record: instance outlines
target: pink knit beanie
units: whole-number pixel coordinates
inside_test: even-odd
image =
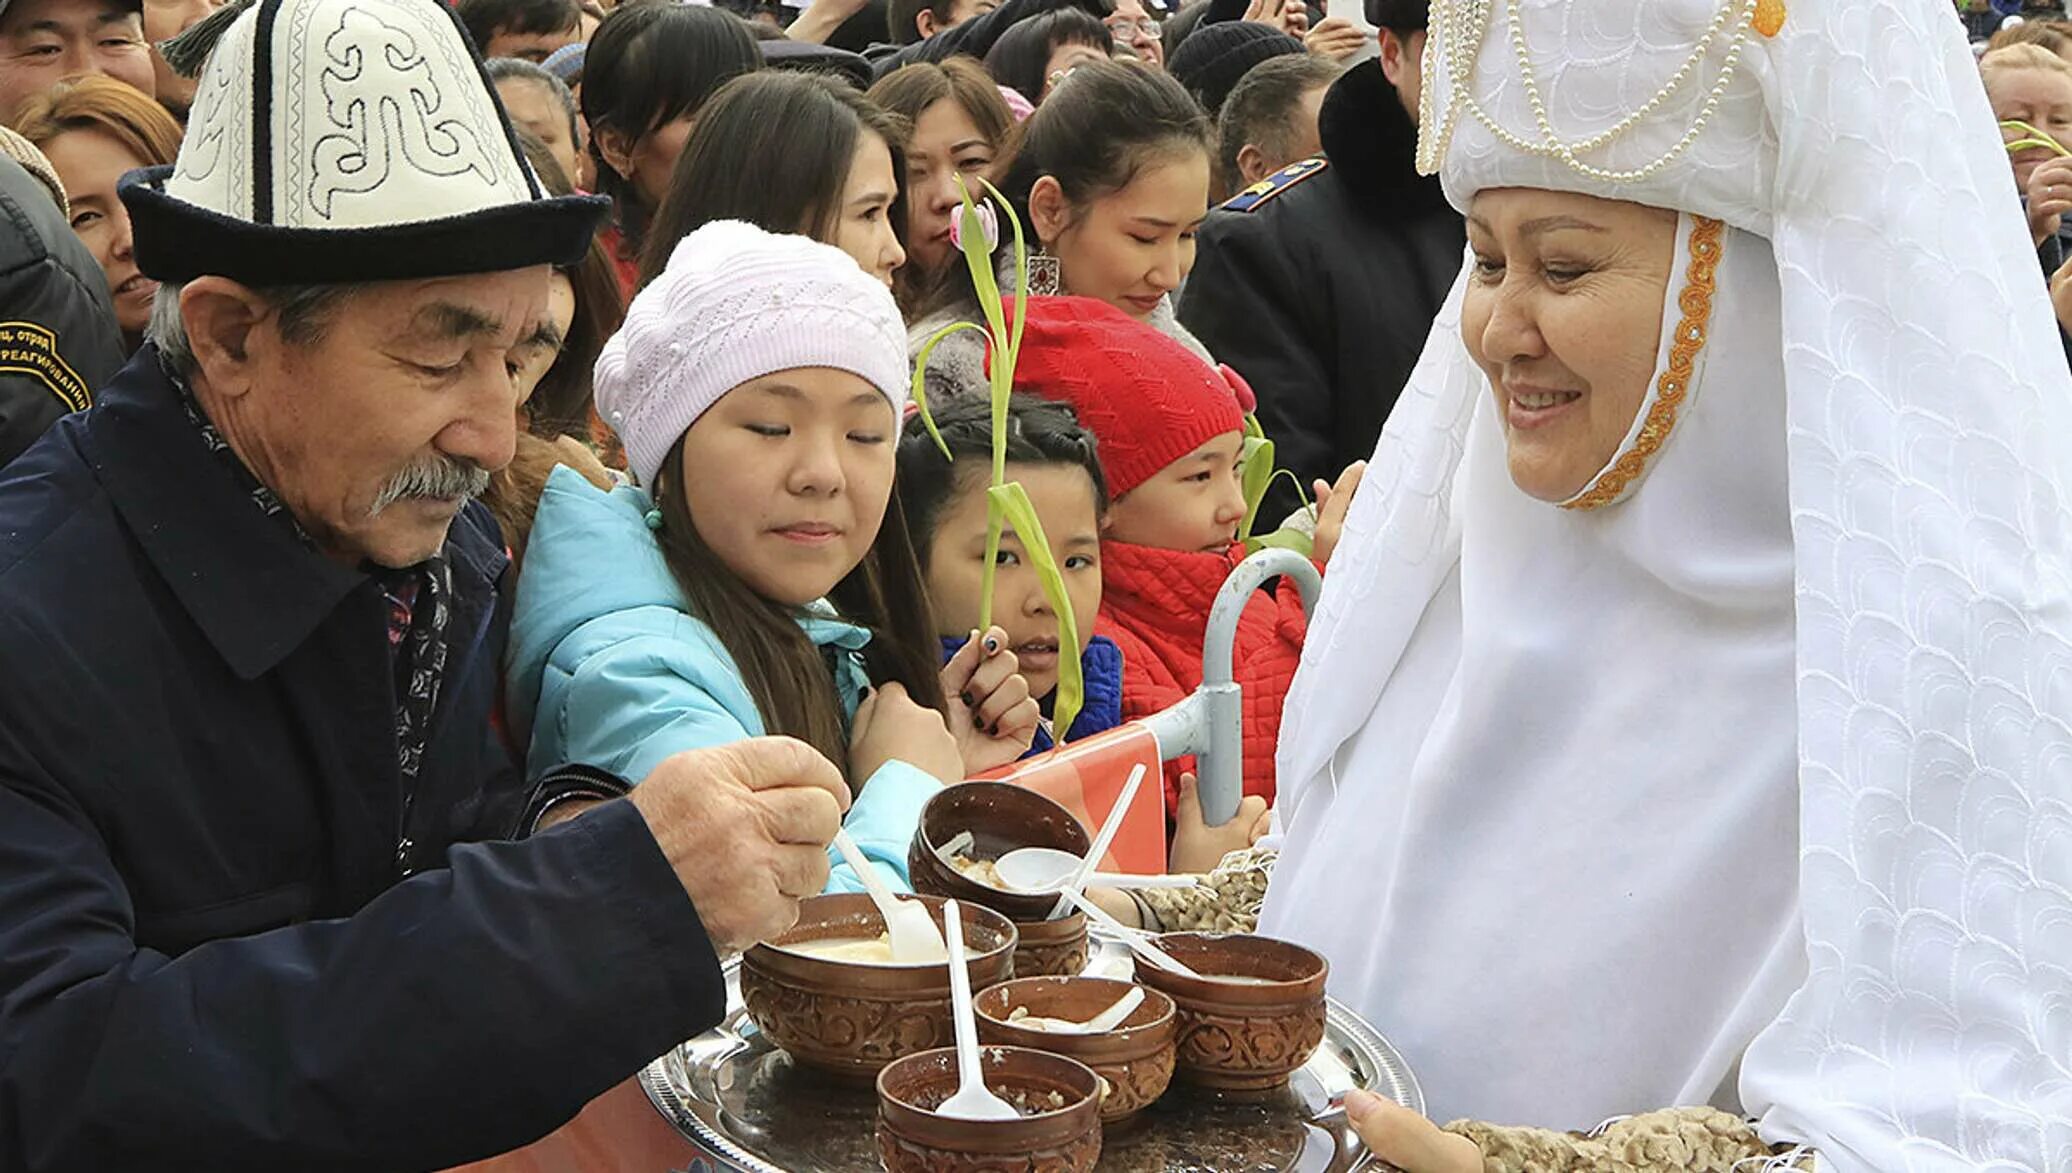
[[[904,411],[910,387],[905,328],[890,291],[841,250],[800,236],[773,234],[741,221],[716,221],[700,227],[677,244],[663,273],[636,295],[618,332],[606,343],[594,370],[594,398],[599,415],[618,433],[639,483],[650,487],[669,452],[704,411],[737,386],[769,374],[797,368],[823,367],[852,372],[883,392],[897,417]]]

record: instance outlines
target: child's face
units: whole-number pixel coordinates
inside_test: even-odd
[[[1104,536],[1126,543],[1175,550],[1224,552],[1234,540],[1245,510],[1240,477],[1243,434],[1235,431],[1213,438],[1116,500],[1111,507]]]
[[[802,606],[822,597],[865,558],[876,538],[886,510],[893,478],[897,421],[886,397],[857,375],[826,368],[800,368],[758,378],[732,389],[698,419],[681,440],[685,499],[700,536],[732,571],[761,596],[786,606]]]
[[[2072,76],[2036,68],[1998,68],[1988,74],[1988,94],[1997,121],[2017,120],[2031,124],[2064,146],[2072,147]],[[2041,148],[2032,148],[2011,156],[2018,189],[2026,192],[2030,174],[2053,154]],[[2003,131],[2011,142],[2017,132]]]
[[[1008,464],[1007,479],[1021,482],[1042,524],[1052,557],[1059,568],[1073,609],[1081,654],[1090,640],[1100,602],[1099,525],[1093,482],[1084,470],[1070,465]],[[924,569],[931,604],[945,638],[962,638],[979,626],[987,530],[985,477],[960,477],[960,491],[938,521]],[[1023,543],[1010,526],[1003,528],[994,583],[992,621],[1004,629],[1033,697],[1047,697],[1056,687],[1059,659],[1057,619]]]

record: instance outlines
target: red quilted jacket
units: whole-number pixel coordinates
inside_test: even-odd
[[[1201,682],[1204,638],[1210,607],[1221,584],[1243,555],[1240,546],[1225,554],[1173,551],[1104,540],[1102,550],[1103,595],[1096,630],[1120,645],[1123,653],[1123,718],[1131,721],[1165,709],[1186,698]],[[1293,585],[1283,583],[1274,595],[1256,593],[1240,618],[1234,656],[1235,676],[1243,691],[1244,791],[1272,801],[1275,794],[1274,760],[1283,705],[1300,657],[1307,622]],[[1177,800],[1177,769],[1166,771],[1167,809],[1171,812]]]

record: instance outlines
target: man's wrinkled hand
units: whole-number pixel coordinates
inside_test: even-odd
[[[849,804],[849,789],[839,770],[814,748],[794,738],[764,737],[675,755],[662,762],[630,795],[694,905],[716,950],[734,952],[788,929],[796,922],[799,901],[822,891],[830,874],[827,850]]]

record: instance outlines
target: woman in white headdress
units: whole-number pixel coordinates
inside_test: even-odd
[[[1260,926],[1326,952],[1334,989],[1406,1051],[1436,1115],[1569,1129],[1670,1104],[1716,1107],[1671,1120],[1686,1129],[1752,1117],[1744,1150],[1804,1144],[1838,1170],[2072,1169],[2072,390],[1995,129],[1960,29],[1945,0],[1433,0],[1421,160],[1470,219],[1471,258],[1388,425],[1348,524],[1284,719],[1277,839],[1283,850]],[[1465,1124],[1444,1140],[1362,1102],[1355,1121],[1413,1173],[1489,1155],[1501,1132]]]

